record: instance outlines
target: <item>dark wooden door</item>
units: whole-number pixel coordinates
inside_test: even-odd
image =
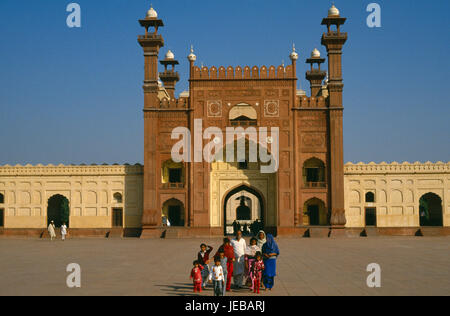
[[[179,206],[169,206],[169,221],[172,227],[173,226],[183,226],[183,224],[181,222],[181,207]]]
[[[113,209],[113,221],[112,226],[115,227],[123,227],[123,210],[121,209]]]
[[[377,226],[376,209],[377,208],[366,208],[366,212],[365,217],[366,226]]]
[[[308,211],[310,218],[310,225],[313,226],[318,226],[320,223],[319,210],[319,206],[317,205],[311,205],[309,206],[308,207]]]

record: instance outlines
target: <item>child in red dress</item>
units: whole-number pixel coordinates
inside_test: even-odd
[[[201,272],[202,274],[203,267],[198,261],[194,261],[193,264],[194,266],[191,272],[190,279],[194,280],[193,281],[194,289],[194,293],[197,292],[201,293],[202,291],[202,277]]]
[[[227,274],[226,287],[226,291],[229,292],[231,291],[231,283],[233,275],[234,263],[235,259],[234,250],[233,246],[232,246],[229,238],[224,238],[223,243],[223,244],[218,250],[215,256],[215,258],[220,258],[220,252],[223,252],[225,256],[227,259]]]
[[[260,294],[260,289],[262,277],[262,274],[265,268],[261,253],[257,251],[256,255],[256,259],[253,263],[251,270],[252,285],[254,293],[256,293]]]

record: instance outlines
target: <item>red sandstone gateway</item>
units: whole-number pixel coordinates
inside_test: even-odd
[[[202,235],[223,235],[231,232],[230,223],[233,219],[242,227],[259,221],[266,230],[280,235],[301,233],[305,226],[315,223],[332,226],[332,235],[340,232],[346,223],[344,206],[343,107],[342,101],[343,83],[341,62],[342,48],[348,36],[340,30],[346,19],[340,16],[335,7],[321,23],[327,27],[321,41],[328,53],[328,79],[322,84],[327,75],[320,67],[325,62],[317,48],[306,61],[311,66],[305,77],[311,82],[311,97],[297,90],[297,65],[298,55],[294,47],[290,57],[292,62],[289,66],[199,67],[195,65],[196,57],[192,48],[188,59],[190,66],[189,91],[181,94],[179,99],[175,98],[175,87],[180,78],[174,67],[179,64],[171,50],[160,63],[164,66],[164,72],[158,74],[158,57],[165,40],[157,31],[165,24],[152,9],[145,19],[139,21],[146,33],[137,38],[144,51],[145,64],[144,97],[144,117],[145,133],[143,230],[142,237],[159,237],[162,232],[162,212],[169,218],[171,226],[166,233],[179,237]],[[212,163],[174,163],[171,158],[171,151],[176,141],[171,138],[172,130],[177,127],[193,128],[195,119],[202,119],[205,127],[218,127],[224,131],[228,127],[279,127],[279,168],[271,179],[263,178],[244,160],[223,168]],[[256,196],[258,209],[240,217],[236,210],[227,211],[238,193],[242,191],[242,199],[248,195]],[[163,82],[166,95],[162,98],[160,93],[161,85],[158,78]],[[309,200],[313,201],[304,212],[303,205]],[[325,216],[319,217],[319,208],[323,209]],[[249,203],[244,201],[244,206],[250,208]],[[238,177],[242,174],[246,175],[246,179]],[[309,219],[309,223],[304,222],[305,217]]]

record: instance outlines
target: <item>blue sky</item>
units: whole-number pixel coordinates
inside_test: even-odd
[[[151,1],[135,0],[78,0],[82,10],[82,28],[70,30],[66,25],[66,6],[73,1],[57,0],[0,0],[0,127],[1,139],[0,164],[134,163],[143,161],[143,94],[141,89],[143,77],[143,56],[136,37],[143,32],[136,20],[144,17]],[[448,0],[419,1],[415,0],[375,1],[382,6],[382,28],[370,29],[366,24],[368,1],[340,0],[334,3],[349,20],[343,29],[349,33],[349,40],[344,50],[343,67],[345,85],[344,98],[345,113],[344,117],[345,161],[450,161],[450,115],[448,89],[449,57],[448,15],[450,4]],[[250,0],[228,1],[194,0],[152,0],[153,5],[166,25],[161,31],[166,43],[163,54],[170,48],[181,62],[179,69],[181,80],[176,93],[187,88],[187,57],[189,45],[194,43],[199,65],[280,65],[283,59],[288,63],[292,42],[296,43],[302,61],[317,47],[325,55],[325,49],[319,44],[323,28],[320,24],[332,1],[283,0],[279,1]],[[303,88],[309,89],[304,77],[307,67],[302,63],[297,72]]]

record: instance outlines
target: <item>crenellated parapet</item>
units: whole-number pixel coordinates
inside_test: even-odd
[[[260,68],[256,66],[251,67],[247,66],[243,68],[240,66],[235,67],[230,66],[226,68],[223,65],[218,68],[214,66],[209,68],[205,66],[205,67],[192,66],[191,80],[261,80],[292,79],[296,79],[294,68],[292,65],[285,66],[281,65],[277,67],[273,66],[268,67],[264,66]]]
[[[326,99],[322,96],[318,97],[314,97],[298,96],[296,100],[296,108],[326,108]]]
[[[361,162],[356,164],[351,163],[347,163],[344,168],[345,174],[408,174],[412,173],[416,174],[423,173],[437,173],[450,174],[450,162],[445,163],[443,162],[435,162],[437,163],[427,162],[423,163],[419,162],[412,163],[406,162],[401,163],[395,162],[389,163],[383,162],[378,164],[373,162],[366,164]]]
[[[169,100],[168,98],[164,98],[160,101],[159,105],[159,109],[185,109],[189,108],[189,103],[188,98],[184,98],[174,99]]]
[[[43,164],[33,165],[28,164],[23,166],[19,165],[12,166],[8,165],[0,166],[0,177],[15,176],[49,176],[64,175],[68,176],[87,175],[143,175],[143,166],[139,164],[133,165],[106,165],[108,164],[100,165],[62,165],[64,164],[56,165],[41,165]]]

